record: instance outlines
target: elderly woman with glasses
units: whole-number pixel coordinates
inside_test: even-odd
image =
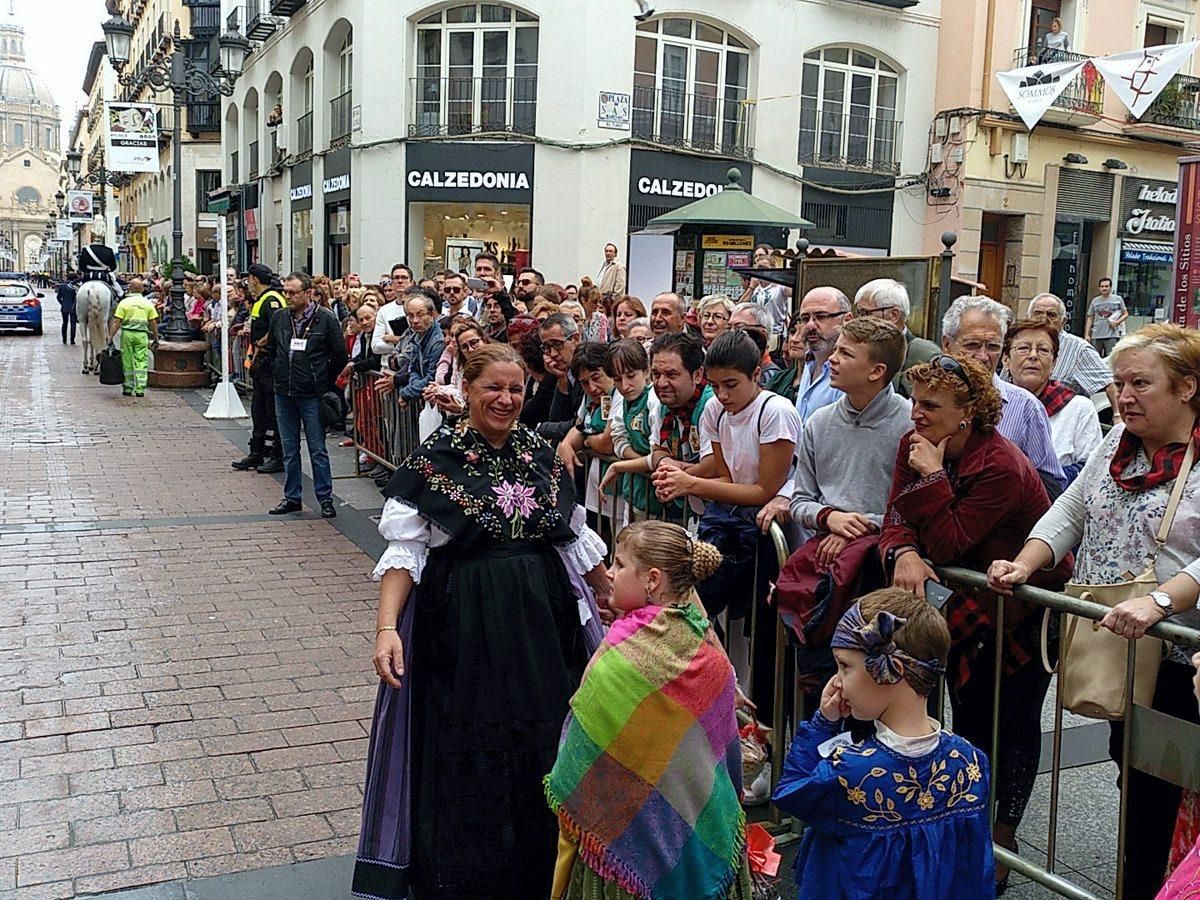
[[[1069,483],[1074,480],[1092,452],[1104,440],[1095,406],[1088,397],[1081,396],[1064,384],[1051,377],[1060,349],[1060,331],[1047,317],[1040,316],[1019,321],[1010,327],[1006,336],[1004,363],[1011,381],[1027,390],[1041,401],[1049,418],[1053,443]]]
[[[703,297],[700,301],[698,307],[698,316],[703,343],[707,350],[715,338],[729,329],[731,318],[735,309],[735,305],[731,298],[723,294],[714,294]]]
[[[914,429],[901,440],[879,545],[894,585],[926,597],[926,583],[939,580],[929,563],[986,571],[993,561],[1013,558],[1009,554],[1023,546],[1028,531],[1051,506],[1048,494],[1027,456],[996,431],[1003,403],[989,371],[971,356],[940,355],[909,370]],[[946,671],[955,731],[985,752],[990,752],[996,640],[1003,642],[998,759],[991,760],[997,797],[995,841],[1011,849],[1037,774],[1041,738],[1040,713],[1050,677],[1042,665],[1040,651],[1041,617],[1022,603],[1008,603],[1002,637],[997,635],[996,598],[988,592],[956,591],[944,605],[953,642]],[[1029,581],[1048,589],[1061,589],[1072,571],[1069,553],[1052,568],[1037,571]],[[1008,872],[997,864],[998,880],[1006,882]]]

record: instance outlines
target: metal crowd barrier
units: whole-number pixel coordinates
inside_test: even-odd
[[[391,373],[354,373],[351,379],[349,390],[354,423],[353,435],[356,451],[355,457],[356,475],[361,476],[363,472],[361,458],[363,454],[377,463],[394,471],[419,445],[419,417],[424,403],[411,403],[403,407],[398,404],[394,393],[381,395],[375,391],[374,385],[380,378],[391,377]]]
[[[1136,642],[1130,638],[1128,645],[1125,712],[1121,772],[1137,770],[1191,791],[1200,791],[1200,725],[1133,703],[1134,658]],[[1047,865],[1041,866],[999,845],[994,845],[996,860],[1058,895],[1079,900],[1099,900],[1091,891],[1055,872],[1055,852],[1058,831],[1063,725],[1062,691],[1056,691],[1047,836]],[[1109,607],[1028,585],[1016,588],[1013,599],[1097,622],[1107,614]],[[1117,844],[1116,900],[1122,900],[1126,860],[1123,849],[1130,824],[1127,819],[1129,779],[1122,777],[1121,781]],[[1200,648],[1200,631],[1168,622],[1157,623],[1148,630],[1147,635],[1193,648]],[[1003,674],[1003,640],[996,641],[991,744],[989,752],[994,773],[998,749],[999,696]],[[946,585],[964,588],[986,589],[986,575],[975,571],[951,567],[937,567],[936,572]],[[1006,607],[1010,597],[997,604],[996,634],[1004,634]],[[1062,651],[1064,629],[1060,629],[1059,673],[1064,665]],[[991,801],[994,809],[995,782],[993,778]]]
[[[248,338],[245,334],[230,335],[229,344],[230,359],[228,364],[231,382],[240,393],[247,394],[251,389],[251,381],[249,371],[249,362],[247,358]],[[221,358],[221,337],[219,331],[207,335],[208,347],[205,356],[205,365],[218,381],[222,375]]]

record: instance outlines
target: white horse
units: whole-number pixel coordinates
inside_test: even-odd
[[[112,310],[113,292],[109,286],[99,281],[89,281],[82,284],[77,290],[76,310],[82,333],[83,366],[82,375],[99,373],[98,354],[108,343],[108,326]]]

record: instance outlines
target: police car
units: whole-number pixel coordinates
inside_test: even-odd
[[[0,279],[0,329],[31,329],[35,335],[43,334],[42,307],[38,294],[27,283],[13,279]]]

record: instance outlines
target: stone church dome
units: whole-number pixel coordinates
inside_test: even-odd
[[[10,19],[0,22],[0,104],[19,104],[54,108],[55,101],[52,93],[41,76],[26,64],[25,49],[25,36],[23,28]]]

